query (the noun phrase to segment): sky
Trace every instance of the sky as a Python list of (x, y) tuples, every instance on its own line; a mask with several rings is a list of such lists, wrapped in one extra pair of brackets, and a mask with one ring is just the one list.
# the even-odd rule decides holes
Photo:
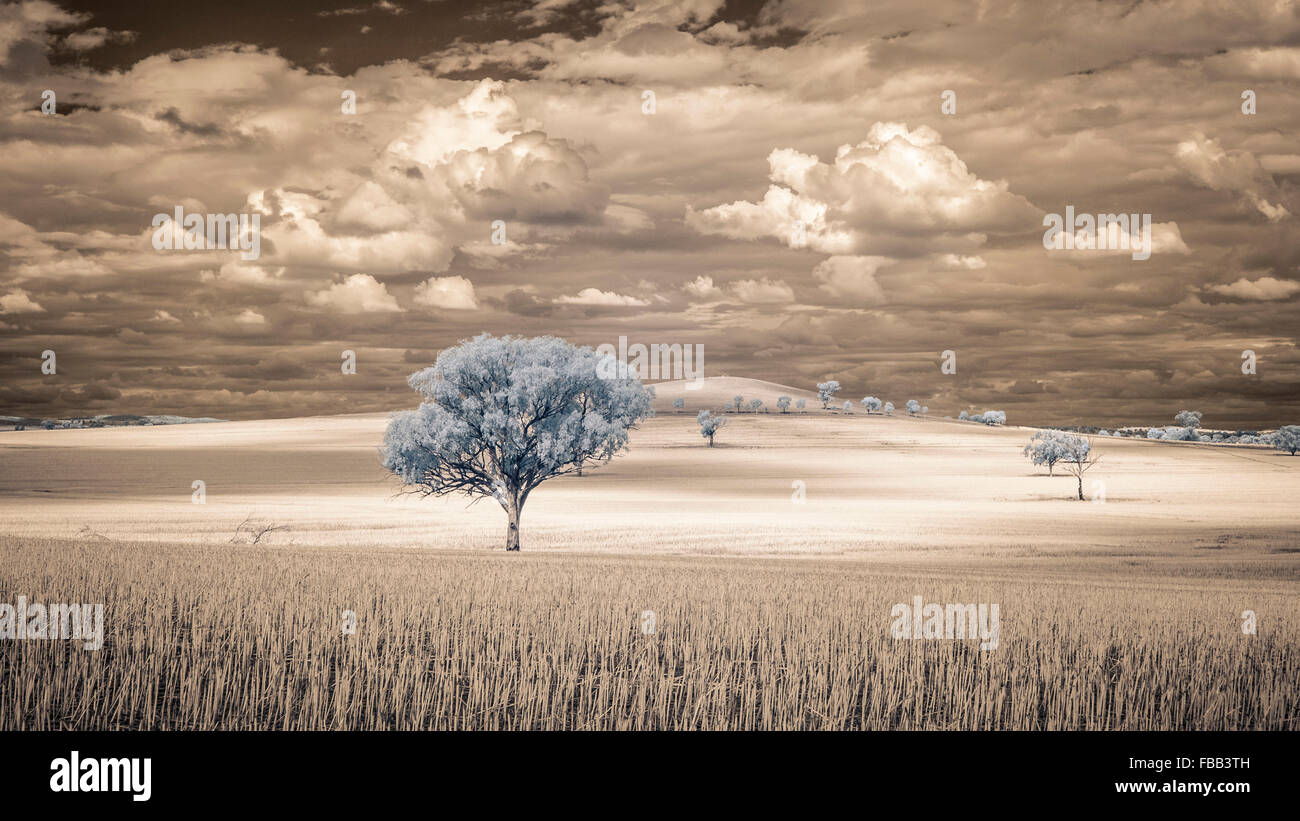
[[(846, 398), (916, 399), (938, 416), (1001, 408), (1013, 425), (1168, 425), (1181, 408), (1201, 409), (1206, 428), (1263, 429), (1300, 422), (1300, 187), (1300, 10), (1296, 2), (877, 2), (781, 0), (654, 2), (360, 2), (86, 3), (27, 0), (0, 8), (0, 415), (60, 417), (110, 413), (163, 413), (238, 419), (395, 410), (419, 404), (405, 380), (448, 346), (479, 333), (561, 336), (577, 344), (703, 344), (705, 376), (747, 376), (807, 389), (836, 378)], [(1044, 246), (1045, 219), (1071, 213), (1149, 215), (1152, 253)], [(258, 217), (258, 249), (154, 247), (179, 207), (182, 214)], [(356, 373), (342, 373), (343, 351), (355, 352)]]

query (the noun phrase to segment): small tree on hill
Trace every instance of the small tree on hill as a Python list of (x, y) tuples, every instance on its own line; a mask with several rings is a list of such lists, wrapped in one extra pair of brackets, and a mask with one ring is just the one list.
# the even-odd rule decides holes
[(828, 408), (835, 395), (841, 388), (840, 383), (836, 380), (831, 380), (817, 385), (819, 399), (821, 400), (823, 409)]
[(1066, 471), (1077, 478), (1077, 498), (1081, 501), (1085, 500), (1082, 489), (1082, 476), (1099, 461), (1099, 457), (1092, 457), (1090, 444), (1085, 438), (1070, 436), (1066, 455), (1060, 460)]
[(1023, 449), (1023, 455), (1029, 458), (1034, 465), (1045, 465), (1049, 467), (1049, 476), (1053, 475), (1054, 466), (1058, 462), (1077, 451), (1072, 441), (1077, 438), (1063, 432), (1054, 430), (1042, 430), (1035, 433), (1031, 438), (1030, 443)]
[(714, 414), (707, 410), (703, 410), (696, 416), (700, 426), (701, 435), (707, 439), (708, 447), (712, 448), (714, 445), (714, 438), (718, 430), (727, 424), (727, 420), (725, 416)]
[(777, 407), (781, 413), (788, 413), (792, 400), (790, 396), (780, 396), (777, 401)]
[(607, 462), (627, 446), (629, 431), (650, 414), (652, 395), (636, 377), (608, 378), (601, 375), (609, 357), (553, 337), (528, 338), (483, 334), (442, 351), (433, 366), (413, 374), (407, 382), (426, 398), (416, 410), (403, 412), (390, 419), (384, 438), (382, 465), (421, 495), (442, 496), (457, 493), (496, 500), (507, 514), (506, 551), (520, 550), (520, 515), (528, 496), (545, 480), (580, 471), (585, 463)]

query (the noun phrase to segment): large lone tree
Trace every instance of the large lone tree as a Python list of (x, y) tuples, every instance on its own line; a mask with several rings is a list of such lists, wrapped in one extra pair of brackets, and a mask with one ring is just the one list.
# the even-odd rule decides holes
[(457, 493), (495, 499), (507, 513), (506, 551), (520, 550), (520, 513), (530, 493), (545, 480), (581, 471), (584, 465), (603, 464), (627, 446), (629, 431), (650, 414), (653, 395), (634, 374), (622, 377), (606, 356), (553, 337), (526, 338), (483, 334), (440, 353), (434, 365), (410, 376), (409, 385), (426, 398), (417, 410), (397, 414), (388, 424), (383, 451), (383, 466), (423, 496), (442, 496)]

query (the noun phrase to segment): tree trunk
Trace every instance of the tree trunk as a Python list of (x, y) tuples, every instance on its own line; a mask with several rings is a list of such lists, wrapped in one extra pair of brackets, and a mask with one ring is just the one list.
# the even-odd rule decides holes
[(1082, 501), (1085, 500), (1082, 489), (1082, 473), (1079, 473), (1077, 477), (1078, 479), (1078, 500)]
[(708, 438), (708, 445), (711, 449), (714, 445), (714, 438), (711, 434)]
[(520, 551), (520, 531), (519, 527), (520, 513), (520, 505), (518, 501), (514, 500), (506, 505), (506, 510), (508, 518), (508, 524), (505, 548), (506, 551)]
[(1049, 477), (1053, 476), (1054, 462), (1049, 462)]

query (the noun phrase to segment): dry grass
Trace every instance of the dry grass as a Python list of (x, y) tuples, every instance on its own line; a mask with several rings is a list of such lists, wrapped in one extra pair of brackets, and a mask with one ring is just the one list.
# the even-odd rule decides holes
[[(1149, 566), (1081, 572), (1068, 561), (924, 568), (785, 559), (442, 552), (419, 550), (166, 545), (156, 543), (9, 539), (0, 540), (0, 600), (103, 602), (106, 646), (94, 653), (66, 641), (0, 641), (0, 729), (151, 729), (1294, 729), (1300, 719), (1300, 624), (1290, 567), (1264, 562), (1189, 581)], [(897, 641), (889, 637), (890, 607), (916, 595), (931, 601), (1001, 603), (1001, 647), (981, 653), (975, 641)], [(1243, 636), (1238, 615), (1246, 608), (1259, 613), (1259, 635)], [(657, 633), (641, 632), (641, 611), (656, 611)], [(344, 609), (358, 613), (355, 636), (341, 630)]]

